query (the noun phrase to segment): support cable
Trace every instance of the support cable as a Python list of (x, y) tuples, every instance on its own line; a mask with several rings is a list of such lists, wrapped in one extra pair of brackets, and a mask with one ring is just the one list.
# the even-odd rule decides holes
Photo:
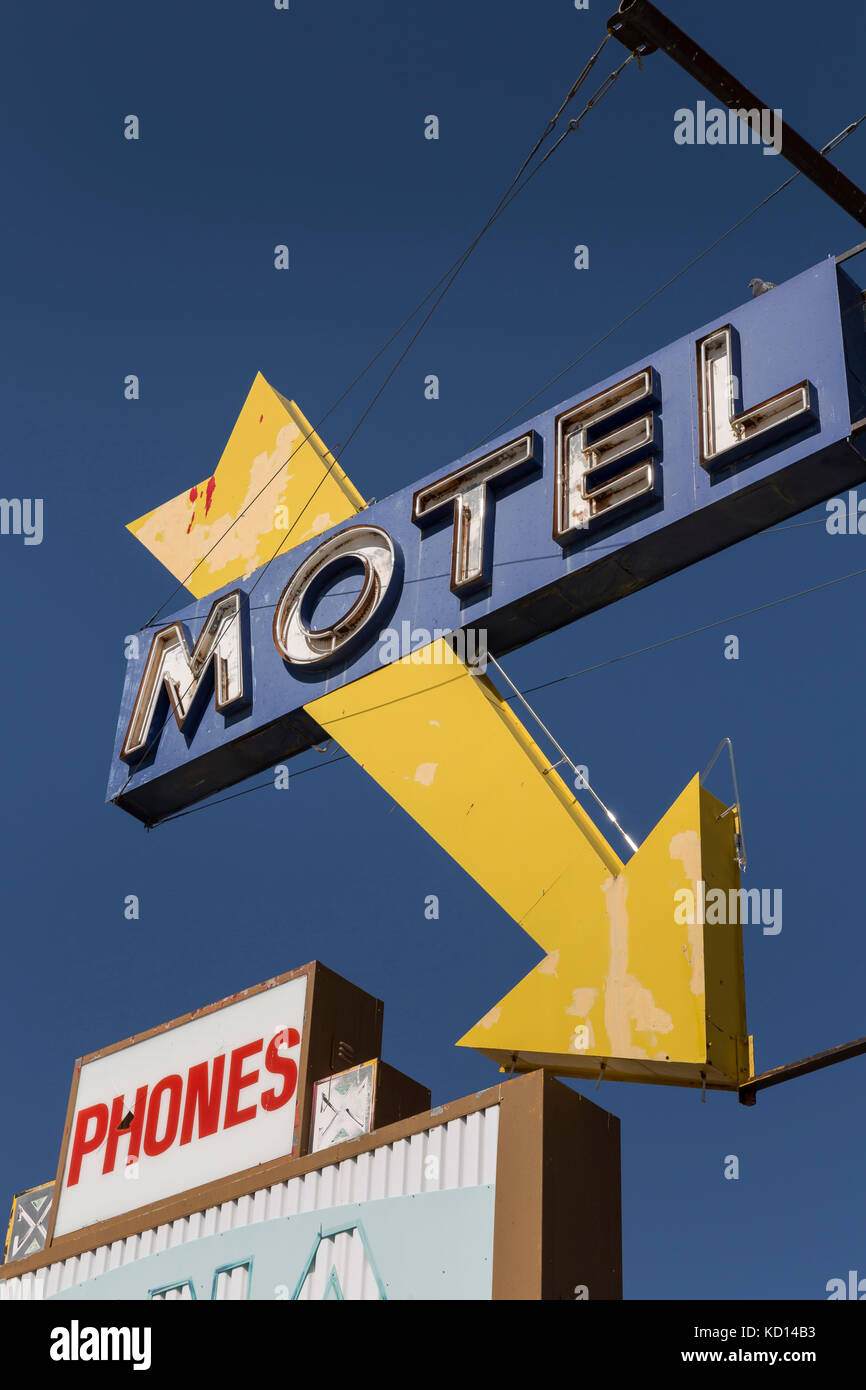
[[(509, 701), (519, 697), (525, 704), (525, 696), (599, 670), (616, 663), (657, 650), (665, 646), (794, 600), (820, 591), (854, 578), (866, 576), (866, 567), (807, 589), (772, 600), (740, 613), (721, 618), (703, 626), (663, 639), (646, 647), (621, 654), (594, 665), (538, 684), (521, 693), (502, 672), (515, 693), (502, 697)], [(154, 825), (163, 825), (182, 817), (208, 810), (212, 807), (255, 791), (273, 787), (273, 781), (268, 781), (204, 804), (193, 806), (160, 819)], [(347, 759), (349, 755), (343, 754), (302, 769), (292, 775), (299, 776)], [(408, 695), (388, 703), (398, 703)], [(496, 660), (488, 655), (488, 660)]]
[[(432, 305), (350, 433), (343, 446), (343, 453), (367, 417), (480, 241), (493, 224), (562, 142), (565, 135), (577, 129), (584, 116), (613, 86), (621, 73), (635, 55), (631, 54), (609, 75), (592, 96), (579, 116), (574, 120), (548, 153), (521, 183), (517, 183), (521, 175), (596, 61), (610, 36), (606, 37), (584, 68), (567, 97), (502, 197), (490, 217), (449, 271), (440, 280), (389, 341), (387, 347), (437, 289), (442, 286)], [(300, 442), (280, 467), (238, 514), (227, 530), (201, 558), (182, 584), (178, 585), (145, 624), (145, 628), (152, 625), (160, 612), (183, 587), (195, 571), (244, 514), (271, 484), (310, 435), (308, 434)], [(260, 570), (248, 593), (250, 597), (284, 547), (301, 518), (305, 513), (337, 461), (336, 457), (323, 475), (274, 552)], [(171, 716), (170, 706), (164, 720), (142, 754), (143, 760), (157, 744)], [(135, 775), (133, 767), (116, 796), (121, 796)], [(191, 691), (195, 683), (195, 678), (189, 685), (182, 698)], [(362, 377), (376, 359), (374, 357), (361, 374)], [(316, 432), (326, 415), (310, 433)], [(376, 356), (382, 356), (383, 348)], [(351, 386), (340, 399), (344, 398)], [(233, 617), (230, 622), (238, 621)]]
[[(483, 237), (513, 199), (529, 183), (529, 177), (516, 189), (525, 171), (590, 72), (611, 37), (606, 34), (570, 89), (567, 95), (513, 178), (484, 225), (457, 259), (443, 274), (347, 387), (312, 428), (299, 442), (275, 472), (235, 518), (230, 525), (197, 562), (184, 581), (178, 585), (143, 626), (150, 627), (162, 611), (185, 586), (199, 567), (225, 538), (241, 518), (282, 472), (297, 452), (319, 429), (440, 288), (445, 286), (421, 326), (425, 325), (466, 262)], [(376, 394), (361, 419), (352, 431), (353, 436), (384, 388), (384, 385)], [(299, 516), (304, 514), (315, 493), (308, 500)], [(591, 100), (594, 105), (600, 98), (597, 92)], [(333, 462), (323, 476), (327, 477), (333, 467)], [(385, 386), (393, 374), (395, 367), (385, 380)], [(417, 337), (417, 332), (410, 341), (410, 347)], [(404, 352), (397, 364), (403, 360)]]
[[(614, 814), (605, 804), (590, 784), (586, 776), (571, 759), (525, 698), (523, 694), (510, 678), (496, 658), (488, 655), (488, 660), (494, 665), (513, 693), (541, 729), (560, 755), (560, 762), (566, 762), (572, 770), (581, 788), (587, 789), (599, 807), (613, 824), (633, 852), (637, 852), (638, 846), (635, 842), (625, 831)], [(559, 764), (555, 763), (547, 771), (553, 771)]]
[[(760, 201), (706, 247), (682, 266), (677, 272), (633, 308), (618, 322), (582, 352), (572, 361), (528, 398), (477, 442), (474, 448), (478, 448), (496, 435), (540, 396), (583, 361), (614, 334), (658, 297), (772, 200), (800, 177), (800, 173), (795, 173)], [(866, 119), (866, 112), (835, 136), (822, 150), (822, 154), (829, 152), (860, 127)]]

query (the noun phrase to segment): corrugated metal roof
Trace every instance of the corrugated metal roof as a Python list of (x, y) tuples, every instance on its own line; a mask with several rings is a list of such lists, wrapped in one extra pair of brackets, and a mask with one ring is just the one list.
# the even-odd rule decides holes
[[(0, 1300), (46, 1298), (142, 1258), (209, 1236), (302, 1213), (399, 1196), (495, 1184), (499, 1110), (495, 1105), (358, 1155), (162, 1225), (24, 1275), (0, 1282)], [(375, 1274), (358, 1233), (342, 1232), (336, 1236), (324, 1238), (298, 1296), (304, 1300), (328, 1296), (355, 1299), (379, 1297)], [(216, 1275), (214, 1298), (235, 1301), (248, 1297), (249, 1272), (243, 1265)], [(185, 1299), (191, 1295), (179, 1289), (161, 1292), (159, 1298)], [(333, 1269), (339, 1288), (327, 1286)]]

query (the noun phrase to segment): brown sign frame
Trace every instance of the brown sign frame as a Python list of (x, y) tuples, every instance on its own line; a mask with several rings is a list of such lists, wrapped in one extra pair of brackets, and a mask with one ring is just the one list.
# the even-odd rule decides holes
[[(294, 970), (272, 977), (261, 983), (81, 1057), (75, 1063), (63, 1130), (55, 1186), (55, 1195), (45, 1252), (54, 1250), (54, 1232), (60, 1201), (81, 1071), (85, 1065), (148, 1040), (288, 982), (305, 977), (307, 985), (299, 1067), (292, 1149), (284, 1162), (305, 1154), (309, 1145), (310, 1105), (314, 1083), (336, 1070), (335, 1059), (348, 1053), (362, 1059), (381, 1055), (383, 1003), (315, 960)], [(119, 1224), (140, 1231), (144, 1217), (155, 1208), (151, 1206), (136, 1208), (95, 1226), (82, 1227), (59, 1238), (60, 1246), (73, 1239), (80, 1248), (92, 1248), (89, 1233)], [(259, 1170), (254, 1168), (218, 1180), (216, 1185), (246, 1178)], [(200, 1188), (175, 1194), (167, 1203), (182, 1202)]]

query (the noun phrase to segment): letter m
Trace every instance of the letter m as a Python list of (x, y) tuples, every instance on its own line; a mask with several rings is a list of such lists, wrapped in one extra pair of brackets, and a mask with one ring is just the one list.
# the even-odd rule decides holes
[(216, 711), (220, 712), (245, 702), (242, 605), (245, 596), (238, 589), (214, 602), (191, 654), (180, 622), (175, 622), (154, 634), (120, 755), (127, 762), (136, 761), (158, 744), (165, 719), (151, 732), (165, 708), (166, 694), (178, 727), (182, 731), (194, 707), (199, 707), (206, 688), (205, 679), (212, 671)]
[(761, 111), (757, 108), (730, 108), (729, 125), (729, 143), (737, 144), (736, 134), (737, 128), (734, 124), (735, 119), (740, 122), (740, 144), (749, 144), (749, 133), (750, 129), (752, 143), (759, 143), (761, 136)]

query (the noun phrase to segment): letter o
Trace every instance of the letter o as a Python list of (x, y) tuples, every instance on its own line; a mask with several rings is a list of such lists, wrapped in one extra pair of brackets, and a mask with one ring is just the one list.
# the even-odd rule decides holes
[[(322, 542), (297, 568), (282, 593), (273, 619), (273, 636), (276, 647), (285, 660), (296, 665), (322, 664), (335, 660), (361, 632), (387, 597), (398, 570), (397, 552), (393, 541), (386, 531), (376, 526), (352, 526)], [(328, 627), (312, 630), (304, 620), (303, 609), (306, 600), (324, 589), (327, 580), (336, 578), (339, 571), (350, 567), (353, 562), (359, 562), (364, 567), (361, 592), (347, 613)]]
[[(172, 1145), (177, 1134), (183, 1085), (182, 1078), (177, 1074), (171, 1074), (161, 1079), (152, 1089), (149, 1100), (144, 1135), (144, 1152), (149, 1156), (155, 1157), (161, 1154)], [(160, 1121), (162, 1097), (167, 1091), (170, 1096), (165, 1131), (161, 1138), (157, 1139), (157, 1131)]]

